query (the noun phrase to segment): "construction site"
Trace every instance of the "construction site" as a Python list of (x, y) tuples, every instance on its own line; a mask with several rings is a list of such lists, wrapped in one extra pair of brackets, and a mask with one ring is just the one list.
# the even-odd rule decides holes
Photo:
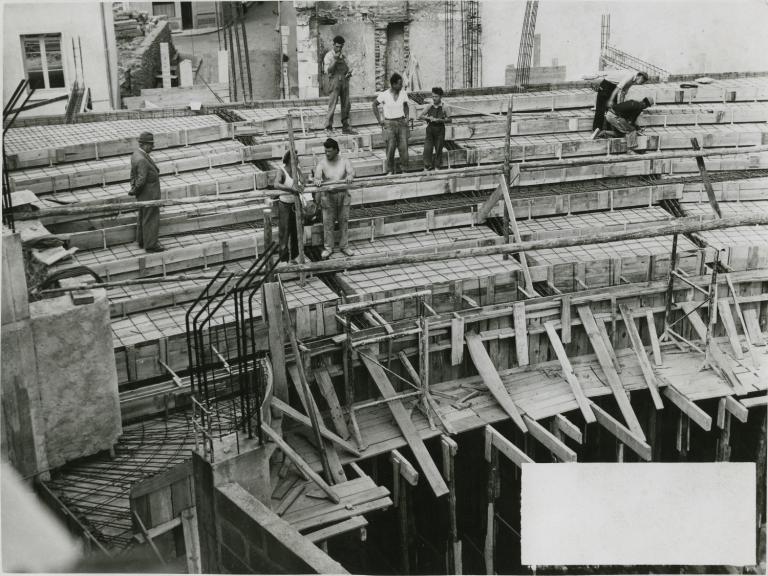
[[(89, 59), (120, 62), (129, 48), (96, 49), (84, 32), (22, 36), (26, 75), (8, 78), (15, 65), (4, 51), (2, 295), (2, 476), (16, 475), (80, 551), (54, 566), (8, 562), (6, 543), (12, 528), (3, 499), (3, 570), (188, 573), (459, 574), (766, 573), (766, 407), (768, 403), (768, 69), (677, 70), (621, 43), (606, 12), (579, 34), (600, 43), (594, 70), (625, 69), (648, 78), (628, 88), (626, 99), (651, 102), (632, 133), (595, 137), (596, 93), (591, 81), (570, 79), (563, 55), (542, 66), (539, 1), (519, 2), (504, 43), (504, 63), (488, 83), (489, 49), (490, 3), (458, 0), (445, 2), (127, 2), (101, 5), (94, 43), (129, 37), (133, 66), (114, 67), (102, 91)], [(555, 463), (559, 466), (752, 463), (754, 483), (743, 496), (754, 518), (745, 537), (756, 552), (750, 562), (533, 562), (526, 559), (523, 483), (527, 471)], [(350, 195), (348, 246), (326, 255), (323, 223), (294, 201), (298, 248), (292, 260), (282, 254), (278, 210), (281, 172), (304, 194), (323, 195), (340, 186)], [(387, 157), (388, 137), (371, 105), (396, 72), (406, 81), (407, 161)], [(340, 36), (351, 71), (349, 117), (337, 106), (330, 131), (323, 61)], [(424, 161), (430, 126), (419, 120), (438, 84), (452, 115), (435, 171)], [(161, 196), (147, 201), (135, 195), (132, 165), (149, 132)], [(332, 140), (355, 176), (329, 185), (311, 177)], [(161, 249), (141, 248), (136, 216), (158, 206)], [(156, 42), (157, 70), (146, 64)], [(57, 86), (56, 53), (66, 82)]]

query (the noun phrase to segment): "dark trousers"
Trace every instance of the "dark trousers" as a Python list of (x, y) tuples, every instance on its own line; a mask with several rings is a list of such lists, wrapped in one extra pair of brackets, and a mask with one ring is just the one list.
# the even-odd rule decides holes
[(442, 164), (442, 155), (445, 139), (445, 124), (430, 124), (426, 128), (426, 135), (424, 144), (423, 159), (424, 166), (428, 171), (436, 168), (440, 168)]
[(329, 95), (330, 99), (326, 122), (326, 129), (332, 129), (333, 125), (334, 115), (338, 100), (341, 99), (341, 116), (343, 129), (349, 129), (349, 120), (351, 105), (349, 95), (349, 80), (343, 77), (334, 76), (330, 80), (330, 90)]
[(321, 195), (321, 203), (323, 218), (323, 226), (324, 248), (333, 252), (334, 246), (334, 223), (338, 221), (340, 236), (338, 245), (341, 250), (348, 248), (348, 225), (350, 212), (351, 196), (349, 192), (344, 190), (332, 192), (323, 192)]
[(278, 201), (278, 228), (280, 257), (283, 262), (298, 257), (298, 237), (296, 223), (295, 203), (289, 203)]
[(157, 206), (151, 206), (147, 207), (141, 207), (138, 212), (136, 238), (139, 246), (146, 249), (154, 248), (158, 245), (160, 208)]
[(617, 85), (607, 81), (608, 80), (603, 80), (599, 86), (597, 93), (595, 114), (593, 122), (593, 130), (600, 129), (604, 129), (605, 118), (605, 114), (607, 110), (607, 104), (614, 90), (616, 89)]
[(384, 120), (383, 131), (386, 147), (387, 163), (385, 171), (395, 173), (395, 150), (399, 151), (401, 171), (407, 171), (409, 163), (408, 160), (408, 126), (405, 118), (392, 120)]

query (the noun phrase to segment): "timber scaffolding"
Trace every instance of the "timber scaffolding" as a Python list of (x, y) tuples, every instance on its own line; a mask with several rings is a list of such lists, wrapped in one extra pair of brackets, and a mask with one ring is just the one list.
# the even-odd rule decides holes
[[(117, 553), (148, 540), (162, 557), (186, 550), (191, 571), (198, 567), (191, 447), (215, 463), (227, 451), (246, 452), (262, 441), (274, 449), (263, 500), (275, 514), (353, 569), (371, 571), (335, 542), (367, 528), (366, 550), (389, 530), (400, 537), (392, 550), (366, 552), (394, 572), (493, 572), (513, 569), (515, 551), (495, 550), (497, 530), (519, 530), (519, 509), (509, 503), (520, 483), (499, 453), (518, 465), (532, 461), (603, 461), (750, 460), (758, 462), (758, 524), (765, 524), (764, 468), (768, 295), (768, 76), (727, 77), (695, 90), (662, 83), (631, 88), (630, 98), (654, 95), (658, 106), (640, 118), (645, 130), (632, 152), (624, 139), (590, 141), (592, 92), (579, 88), (532, 93), (455, 96), (449, 100), (457, 111), (442, 172), (383, 176), (383, 142), (366, 105), (353, 106), (351, 120), (361, 134), (337, 138), (356, 169), (349, 236), (358, 256), (319, 261), (323, 233), (319, 223), (303, 227), (305, 265), (275, 264), (274, 192), (267, 188), (286, 149), (291, 149), (305, 174), (322, 152), (322, 107), (307, 105), (299, 109), (235, 106), (212, 113), (168, 118), (155, 113), (90, 123), (9, 128), (6, 138), (15, 220), (23, 239), (53, 234), (65, 240), (75, 263), (96, 273), (110, 300), (124, 434), (112, 456), (97, 456), (63, 467), (43, 489), (97, 544)], [(154, 131), (163, 194), (160, 232), (166, 252), (148, 255), (135, 246), (135, 212), (141, 204), (127, 197), (130, 153), (141, 130)], [(411, 130), (411, 164), (419, 168), (423, 127)], [(469, 490), (487, 467), (488, 493)], [(58, 291), (81, 288), (83, 276), (62, 281)], [(236, 448), (221, 449), (234, 433)]]

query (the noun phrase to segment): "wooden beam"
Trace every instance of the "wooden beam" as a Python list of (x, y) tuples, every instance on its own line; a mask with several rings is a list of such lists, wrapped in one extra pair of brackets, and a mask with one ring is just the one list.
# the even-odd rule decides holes
[(419, 473), (407, 459), (397, 450), (392, 450), (390, 453), (390, 461), (397, 464), (399, 469), (399, 473), (406, 482), (412, 486), (417, 486), (419, 478)]
[(181, 518), (185, 547), (185, 552), (187, 563), (187, 574), (202, 574), (202, 569), (201, 552), (197, 522), (196, 508), (192, 507), (182, 511)]
[(766, 342), (763, 336), (758, 317), (758, 311), (754, 308), (743, 309), (744, 319), (748, 327), (748, 333), (753, 345), (758, 346), (765, 346)]
[(592, 408), (597, 418), (598, 423), (619, 440), (630, 448), (641, 458), (646, 461), (652, 461), (652, 456), (651, 448), (645, 441), (644, 437), (639, 437), (626, 427), (597, 405), (592, 402)]
[[(732, 296), (739, 321), (741, 325), (746, 345), (754, 366), (755, 368), (759, 365), (759, 360), (753, 347), (752, 343), (742, 309), (739, 296), (731, 279), (730, 274), (725, 274), (727, 286)], [(721, 300), (721, 305), (729, 306), (728, 298)]]
[(485, 425), (485, 460), (490, 463), (492, 458), (492, 449), (495, 448), (517, 466), (521, 468), (524, 464), (535, 463), (526, 453), (515, 445), (490, 425)]
[[(711, 207), (714, 213), (720, 218), (722, 218), (722, 214), (709, 177), (705, 164), (704, 158), (701, 156), (696, 156), (696, 160), (705, 190)], [(694, 150), (699, 152), (700, 148), (697, 138), (691, 138), (691, 143)]]
[(599, 333), (605, 345), (605, 348), (610, 358), (614, 368), (617, 373), (621, 373), (622, 370), (611, 341), (610, 336), (609, 336), (605, 325), (606, 319), (596, 320), (596, 325)]
[(463, 360), (464, 346), (464, 320), (462, 316), (451, 320), (451, 365), (454, 366), (461, 364)]
[(455, 457), (458, 451), (458, 445), (454, 440), (445, 435), (441, 435), (441, 443), (443, 475), (449, 487), (448, 502), (449, 500), (449, 534), (446, 553), (447, 559), (448, 574), (462, 574), (462, 553), (461, 549), (462, 545), (458, 537), (457, 517), (456, 508), (456, 487), (455, 464)]
[[(287, 416), (307, 427), (312, 428), (312, 423), (310, 418), (302, 414), (284, 402), (274, 396), (272, 399), (272, 406), (279, 410)], [(319, 424), (320, 432), (323, 437), (328, 440), (354, 455), (356, 458), (360, 458), (361, 454), (351, 444), (328, 429), (323, 424)]]
[(314, 372), (316, 381), (328, 405), (333, 423), (337, 433), (344, 439), (348, 439), (350, 435), (342, 409), (332, 381), (330, 375), (325, 367), (318, 367)]
[(577, 454), (562, 442), (544, 427), (526, 414), (523, 414), (523, 419), (528, 427), (530, 434), (543, 445), (559, 459), (564, 462), (577, 462)]
[(340, 503), (340, 499), (332, 487), (326, 483), (298, 453), (276, 432), (269, 426), (263, 423), (262, 430), (272, 441), (276, 443), (286, 456), (304, 475), (318, 485), (325, 494), (336, 504)]
[(642, 341), (631, 312), (625, 304), (620, 304), (619, 309), (625, 324), (634, 351), (639, 363), (648, 388), (652, 398), (654, 405), (657, 410), (663, 409), (663, 403), (659, 394), (657, 381)]
[(658, 367), (663, 365), (662, 361), (660, 345), (658, 338), (653, 312), (651, 309), (646, 309), (646, 319), (654, 358), (654, 362)]
[(351, 518), (303, 535), (312, 542), (317, 543), (325, 541), (333, 537), (353, 531), (361, 529), (368, 525), (368, 521), (362, 516), (353, 516)]
[(742, 404), (738, 400), (731, 396), (725, 396), (725, 410), (737, 418), (740, 422), (745, 423), (747, 422), (749, 413), (747, 408)]
[(289, 401), (289, 394), (286, 370), (285, 341), (285, 329), (281, 307), (280, 288), (278, 283), (268, 282), (262, 286), (263, 314), (266, 321), (269, 333), (269, 348), (271, 361), (274, 368), (273, 372), (274, 386), (274, 396), (285, 402)]
[(589, 305), (579, 305), (577, 309), (583, 325), (605, 375), (609, 387), (612, 391), (623, 417), (632, 433), (645, 442), (645, 435), (639, 422), (633, 410), (625, 389), (618, 375), (615, 370), (610, 356), (605, 348), (604, 340), (600, 334), (596, 322)]
[(768, 395), (763, 395), (754, 397), (741, 399), (741, 404), (747, 408), (750, 408), (758, 406), (764, 406), (768, 405)]
[[(505, 174), (499, 177), (499, 184), (505, 204), (509, 214), (509, 223), (512, 230), (514, 239), (516, 243), (521, 243), (522, 241), (517, 223), (514, 209), (512, 204)], [(527, 262), (526, 254), (523, 252), (518, 253), (523, 273), (526, 289), (532, 295), (536, 293), (531, 277)]]
[(744, 356), (739, 337), (731, 311), (729, 299), (724, 298), (718, 300), (718, 305), (717, 310), (725, 330), (735, 358), (743, 360)]
[(564, 377), (568, 383), (575, 398), (582, 415), (587, 423), (591, 423), (595, 421), (595, 417), (590, 407), (590, 403), (585, 395), (580, 383), (578, 380), (556, 331), (554, 321), (543, 323), (553, 349), (560, 364), (563, 372)]
[[(386, 402), (403, 435), (435, 495), (439, 497), (448, 493), (448, 489), (418, 432), (412, 422), (408, 412), (400, 400)], [(376, 355), (369, 347), (360, 357), (380, 392), (385, 399), (391, 398), (398, 395), (381, 366), (370, 359)]]
[(676, 389), (672, 384), (663, 389), (663, 394), (689, 418), (705, 431), (710, 431), (712, 424), (712, 418), (702, 409), (687, 397)]
[(757, 213), (744, 216), (698, 221), (683, 219), (660, 224), (656, 223), (626, 231), (589, 234), (567, 237), (551, 238), (514, 243), (459, 249), (452, 249), (449, 244), (434, 247), (434, 251), (427, 253), (397, 255), (359, 256), (308, 263), (303, 266), (284, 264), (277, 269), (282, 273), (303, 271), (315, 273), (343, 270), (347, 271), (392, 265), (411, 264), (459, 258), (518, 253), (524, 251), (538, 250), (648, 238), (723, 229), (744, 226), (768, 225), (768, 214)]
[(477, 223), (483, 223), (497, 204), (502, 198), (503, 194), (501, 186), (497, 186), (480, 208), (477, 213)]
[(553, 426), (563, 434), (579, 444), (583, 443), (582, 433), (580, 429), (563, 415), (561, 414), (556, 414), (553, 420)]
[(525, 366), (529, 365), (528, 337), (525, 302), (515, 302), (513, 305), (513, 313), (515, 336), (515, 341), (518, 364), (520, 366)]
[(504, 411), (523, 432), (528, 432), (528, 428), (522, 418), (518, 409), (507, 391), (480, 338), (475, 332), (465, 334), (468, 350), (475, 366), (484, 383)]

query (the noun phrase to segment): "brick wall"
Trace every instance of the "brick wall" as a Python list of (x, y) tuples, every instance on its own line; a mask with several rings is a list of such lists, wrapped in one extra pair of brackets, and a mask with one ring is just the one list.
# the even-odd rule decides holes
[(160, 49), (160, 44), (166, 42), (170, 44), (170, 53), (172, 61), (175, 50), (171, 40), (171, 30), (168, 22), (160, 22), (144, 39), (136, 48), (120, 53), (124, 68), (121, 71), (120, 85), (121, 97), (132, 96), (139, 96), (142, 89), (155, 87), (156, 81), (155, 76), (161, 72)]

